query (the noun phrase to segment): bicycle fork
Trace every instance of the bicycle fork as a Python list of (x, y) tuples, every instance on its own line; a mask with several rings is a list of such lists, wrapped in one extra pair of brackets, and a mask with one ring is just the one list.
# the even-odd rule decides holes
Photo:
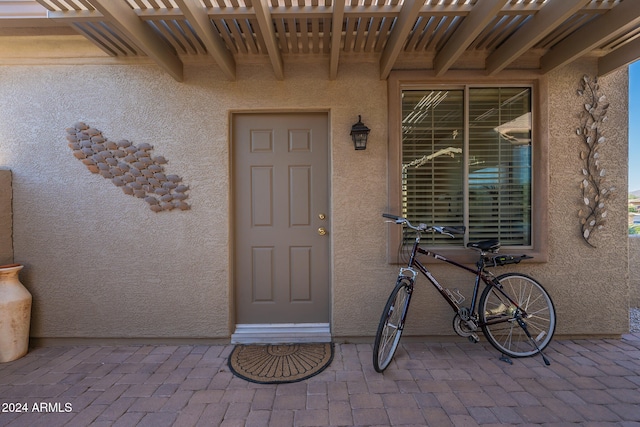
[[(398, 320), (398, 324), (394, 325), (399, 332), (403, 331), (406, 318), (408, 311), (408, 306), (410, 302), (414, 288), (415, 280), (417, 276), (417, 272), (411, 268), (401, 268), (397, 280), (397, 285), (403, 281), (407, 282), (406, 290), (407, 296), (403, 307), (393, 307), (393, 310), (402, 310), (400, 318)], [(388, 316), (391, 316), (391, 313), (387, 313)], [(408, 272), (410, 274), (404, 274)]]

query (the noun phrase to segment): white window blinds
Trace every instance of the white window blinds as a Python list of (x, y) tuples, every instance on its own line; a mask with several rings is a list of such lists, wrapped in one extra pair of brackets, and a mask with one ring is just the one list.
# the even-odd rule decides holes
[[(465, 242), (494, 238), (499, 238), (504, 246), (531, 246), (531, 196), (532, 192), (531, 123), (531, 87), (464, 87), (449, 89), (402, 90), (402, 214), (413, 221), (437, 225), (467, 225)], [(460, 246), (462, 241), (437, 235), (424, 236), (437, 246)]]

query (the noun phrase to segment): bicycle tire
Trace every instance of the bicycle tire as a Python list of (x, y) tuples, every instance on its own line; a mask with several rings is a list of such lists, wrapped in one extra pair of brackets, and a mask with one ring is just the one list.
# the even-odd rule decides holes
[[(549, 345), (554, 333), (556, 322), (556, 315), (554, 305), (551, 298), (543, 286), (531, 277), (518, 273), (507, 273), (497, 277), (499, 283), (502, 290), (527, 313), (527, 317), (522, 319), (536, 344), (537, 348), (533, 344), (523, 328), (518, 323), (514, 316), (515, 312), (514, 307), (494, 286), (489, 285), (484, 289), (479, 301), (478, 312), (483, 333), (492, 346), (504, 354), (514, 358), (534, 356)], [(489, 322), (510, 319), (504, 322), (487, 324)]]
[(412, 283), (407, 279), (401, 279), (397, 283), (389, 296), (380, 319), (376, 334), (373, 350), (373, 365), (375, 370), (381, 373), (388, 367), (395, 353), (401, 337), (412, 293), (413, 287)]

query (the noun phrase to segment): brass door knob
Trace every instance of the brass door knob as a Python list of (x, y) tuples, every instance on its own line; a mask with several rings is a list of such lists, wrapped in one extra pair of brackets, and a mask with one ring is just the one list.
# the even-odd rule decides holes
[(327, 233), (326, 229), (324, 227), (320, 227), (319, 229), (318, 227), (318, 234), (323, 236), (324, 235), (328, 234)]

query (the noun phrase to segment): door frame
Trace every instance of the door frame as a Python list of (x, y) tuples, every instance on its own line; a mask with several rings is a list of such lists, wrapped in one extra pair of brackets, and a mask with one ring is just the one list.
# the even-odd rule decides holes
[[(322, 342), (332, 342), (331, 326), (333, 315), (333, 262), (332, 215), (333, 211), (332, 194), (332, 121), (330, 109), (241, 109), (228, 111), (228, 135), (229, 219), (229, 265), (229, 326), (230, 340), (232, 344), (244, 344), (257, 343), (268, 344)], [(236, 303), (235, 268), (237, 261), (235, 255), (236, 232), (235, 191), (234, 169), (235, 163), (233, 142), (234, 138), (234, 116), (249, 114), (273, 114), (290, 115), (303, 113), (324, 114), (327, 118), (327, 177), (329, 230), (328, 265), (329, 323), (291, 323), (269, 324), (237, 324)]]

